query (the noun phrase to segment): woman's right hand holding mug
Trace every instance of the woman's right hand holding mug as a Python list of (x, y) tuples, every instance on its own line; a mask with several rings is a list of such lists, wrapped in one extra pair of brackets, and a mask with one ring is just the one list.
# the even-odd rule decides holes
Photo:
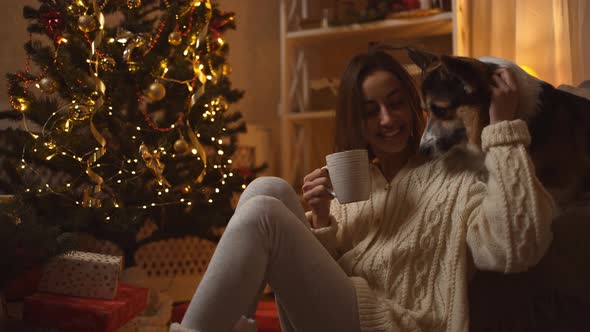
[(311, 207), (312, 217), (311, 223), (312, 228), (317, 228), (328, 227), (330, 222), (329, 221), (330, 205), (331, 201), (334, 197), (332, 191), (332, 186), (327, 167), (321, 167), (323, 168), (316, 169), (304, 177), (304, 182), (302, 188), (303, 194), (303, 198), (307, 204)]

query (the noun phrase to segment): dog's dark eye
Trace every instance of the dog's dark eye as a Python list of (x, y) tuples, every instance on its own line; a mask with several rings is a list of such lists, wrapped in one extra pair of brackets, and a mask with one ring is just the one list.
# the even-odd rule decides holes
[(430, 109), (433, 115), (438, 118), (442, 118), (445, 117), (446, 113), (446, 109), (433, 105), (431, 105)]

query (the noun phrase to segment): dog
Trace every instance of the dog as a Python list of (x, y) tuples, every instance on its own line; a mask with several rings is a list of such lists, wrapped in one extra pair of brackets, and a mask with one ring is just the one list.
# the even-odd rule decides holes
[(538, 178), (553, 197), (558, 207), (557, 215), (552, 225), (553, 242), (543, 259), (533, 269), (508, 277), (500, 273), (478, 271), (470, 282), (469, 293), (471, 330), (552, 331), (586, 331), (588, 327), (584, 317), (590, 307), (590, 286), (588, 282), (590, 275), (588, 241), (590, 237), (590, 204), (585, 196), (590, 188), (590, 100), (583, 97), (589, 90), (584, 92), (568, 87), (557, 88), (528, 74), (514, 63), (507, 60), (489, 57), (478, 59), (445, 55), (439, 56), (408, 48), (409, 58), (422, 69), (421, 91), (425, 109), (428, 113), (427, 125), (420, 142), (419, 151), (428, 157), (444, 155), (447, 166), (460, 169), (473, 169), (485, 171), (483, 164), (484, 155), (481, 150), (481, 131), (489, 124), (490, 88), (492, 74), (500, 67), (509, 67), (515, 75), (519, 96), (516, 117), (525, 121), (528, 125), (531, 136), (530, 154)]
[(531, 136), (530, 155), (535, 167), (537, 177), (553, 197), (560, 210), (566, 207), (590, 188), (590, 100), (568, 92), (555, 88), (550, 84), (534, 77), (509, 60), (487, 57), (477, 59), (458, 56), (436, 55), (409, 47), (408, 55), (415, 64), (422, 69), (421, 91), (425, 109), (428, 113), (427, 125), (420, 142), (419, 151), (429, 157), (441, 155), (453, 149), (462, 149), (473, 152), (481, 152), (481, 132), (489, 123), (489, 109), (491, 98), (491, 85), (493, 72), (501, 67), (509, 67), (514, 74), (518, 88), (519, 99), (515, 117), (527, 122)]

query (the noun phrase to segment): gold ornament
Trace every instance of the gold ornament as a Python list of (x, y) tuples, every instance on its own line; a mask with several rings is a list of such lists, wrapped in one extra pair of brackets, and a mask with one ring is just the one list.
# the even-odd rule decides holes
[(12, 105), (14, 109), (20, 112), (26, 112), (30, 105), (30, 102), (24, 98), (20, 97), (17, 97), (16, 100)]
[(189, 149), (189, 145), (186, 140), (182, 139), (184, 138), (180, 138), (174, 143), (173, 147), (176, 153), (181, 154), (181, 155), (186, 153)]
[(78, 26), (80, 30), (87, 33), (92, 31), (95, 30), (96, 26), (96, 21), (93, 15), (84, 15), (79, 17), (78, 22)]
[(169, 44), (176, 46), (180, 45), (182, 41), (182, 36), (178, 31), (174, 31), (169, 34), (168, 39)]
[(72, 104), (70, 107), (70, 118), (73, 120), (79, 121), (87, 119), (91, 114), (93, 111), (93, 106), (89, 105), (79, 104)]
[(165, 96), (166, 94), (166, 90), (163, 84), (162, 84), (158, 82), (153, 82), (149, 87), (146, 94), (151, 101), (154, 102), (162, 100)]
[(52, 79), (47, 77), (43, 77), (39, 82), (39, 87), (42, 92), (46, 94), (53, 94), (57, 89), (57, 83)]
[(101, 70), (105, 71), (106, 72), (111, 72), (115, 69), (116, 65), (116, 61), (111, 57), (106, 56), (102, 58), (101, 58), (99, 63)]
[(128, 68), (129, 72), (135, 73), (136, 72), (140, 69), (140, 65), (138, 63), (134, 62), (129, 62), (128, 64)]
[(221, 67), (221, 71), (222, 75), (227, 76), (231, 74), (232, 72), (232, 67), (227, 64), (223, 64)]
[(129, 72), (135, 72), (139, 70), (139, 64), (136, 60), (137, 57), (134, 57), (134, 54), (138, 52), (144, 54), (148, 51), (148, 47), (152, 39), (150, 34), (144, 33), (134, 34), (129, 31), (118, 28), (117, 34), (116, 41), (126, 46), (123, 52), (123, 61), (127, 63), (129, 67)]
[(127, 0), (127, 5), (129, 9), (133, 9), (138, 8), (142, 5), (142, 1), (140, 0)]
[(102, 95), (102, 93), (99, 93), (101, 92), (95, 90), (91, 93), (90, 98), (94, 101), (98, 100)]

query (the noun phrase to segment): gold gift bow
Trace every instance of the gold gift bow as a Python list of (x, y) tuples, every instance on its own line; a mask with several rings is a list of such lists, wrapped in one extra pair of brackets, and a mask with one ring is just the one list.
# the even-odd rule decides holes
[(151, 169), (160, 184), (167, 187), (171, 187), (170, 183), (167, 181), (163, 175), (163, 173), (165, 166), (160, 160), (160, 153), (156, 151), (152, 154), (144, 143), (142, 143), (139, 148), (139, 152), (147, 167)]

